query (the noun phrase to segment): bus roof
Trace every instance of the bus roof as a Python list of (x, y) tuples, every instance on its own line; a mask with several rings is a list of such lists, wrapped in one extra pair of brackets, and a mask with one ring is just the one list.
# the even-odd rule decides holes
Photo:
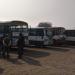
[(28, 27), (28, 23), (23, 21), (18, 21), (14, 20), (16, 21), (12, 21), (4, 22), (0, 22), (0, 26), (1, 26), (4, 25), (2, 26), (8, 25), (15, 26), (20, 25), (24, 25)]
[(34, 28), (29, 28), (32, 29), (51, 29), (49, 28), (41, 27), (38, 27)]
[(34, 29), (66, 29), (63, 27), (34, 27), (36, 28), (31, 28)]

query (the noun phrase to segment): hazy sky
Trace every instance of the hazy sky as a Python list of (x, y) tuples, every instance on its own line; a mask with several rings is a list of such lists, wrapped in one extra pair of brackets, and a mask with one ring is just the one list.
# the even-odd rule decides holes
[(0, 0), (0, 21), (11, 20), (22, 20), (28, 22), (30, 26), (31, 25), (33, 27), (37, 26), (39, 22), (52, 22), (53, 24), (53, 26), (62, 26), (69, 29), (72, 28), (70, 29), (75, 29), (75, 0)]

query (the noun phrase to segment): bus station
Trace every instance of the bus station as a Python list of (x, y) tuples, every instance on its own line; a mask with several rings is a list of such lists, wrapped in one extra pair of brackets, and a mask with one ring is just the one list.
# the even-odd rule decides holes
[[(11, 44), (12, 52), (10, 48), (10, 58), (8, 59), (3, 59), (0, 55), (0, 75), (38, 75), (36, 74), (43, 75), (65, 75), (63, 74), (70, 75), (74, 75), (75, 73), (75, 46), (71, 45), (62, 45), (66, 42), (63, 41), (68, 41), (69, 43), (69, 39), (72, 44), (74, 36), (74, 34), (71, 34), (69, 30), (69, 32), (62, 27), (46, 28), (30, 28), (29, 29), (28, 24), (27, 22), (19, 21), (12, 21), (10, 22), (0, 23), (0, 37), (4, 37), (8, 34), (11, 39)], [(18, 54), (15, 48), (17, 48), (16, 42), (17, 42), (20, 32), (21, 33), (24, 35), (25, 42), (25, 46), (23, 54), (23, 58), (19, 59), (17, 58)], [(71, 37), (72, 39), (72, 40), (70, 39)], [(64, 37), (65, 39), (62, 38)]]

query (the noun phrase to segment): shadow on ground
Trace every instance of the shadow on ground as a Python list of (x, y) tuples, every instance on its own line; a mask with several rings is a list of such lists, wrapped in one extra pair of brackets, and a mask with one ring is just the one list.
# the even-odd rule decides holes
[(0, 75), (4, 73), (4, 69), (2, 68), (0, 68)]
[(37, 60), (33, 58), (28, 56), (24, 56), (22, 60), (31, 65), (41, 66), (41, 63)]
[(36, 50), (32, 50), (26, 49), (24, 53), (25, 56), (34, 57), (34, 58), (45, 57), (50, 55), (50, 53), (43, 50), (41, 51)]
[(41, 66), (40, 62), (37, 60), (33, 58), (26, 56), (25, 55), (22, 59), (21, 58), (19, 62), (19, 59), (15, 58), (12, 58), (8, 59), (9, 62), (16, 65), (21, 65), (26, 63), (23, 62), (25, 62), (31, 65)]
[[(29, 50), (29, 49), (26, 49), (24, 50), (24, 55), (23, 55), (23, 58), (21, 59), (22, 61), (18, 61), (19, 59), (18, 58), (11, 58), (7, 60), (12, 63), (12, 64), (21, 65), (21, 64), (25, 64), (24, 62), (28, 63), (29, 64), (31, 65), (41, 66), (41, 64), (40, 61), (36, 60), (36, 58), (40, 58), (40, 57), (46, 57), (46, 56), (49, 56), (50, 54), (49, 52), (45, 52), (45, 51), (38, 51), (38, 50)], [(16, 54), (16, 52), (10, 52)], [(21, 62), (24, 61), (23, 63)], [(13, 57), (11, 56), (11, 57)]]
[(39, 66), (41, 66), (41, 63), (37, 60), (34, 58), (45, 57), (50, 55), (50, 53), (48, 52), (43, 51), (33, 50), (25, 49), (24, 56), (23, 55), (23, 60), (29, 64)]
[(23, 64), (21, 60), (20, 62), (17, 58), (11, 58), (7, 60), (13, 64), (20, 65), (22, 65)]
[(70, 50), (70, 49), (62, 47), (54, 46), (50, 46), (52, 47), (45, 47), (44, 50), (49, 50), (47, 51), (51, 50), (55, 51), (66, 52)]
[(58, 47), (51, 47), (48, 49), (53, 50), (62, 52), (66, 52), (70, 50), (69, 49)]
[[(42, 51), (47, 50), (45, 51), (50, 50), (63, 52), (66, 52), (70, 50), (68, 45), (67, 47), (69, 48), (66, 48), (66, 46), (49, 46), (50, 47), (36, 47), (37, 48), (41, 50), (42, 48)], [(32, 47), (32, 48), (36, 48), (34, 47)]]

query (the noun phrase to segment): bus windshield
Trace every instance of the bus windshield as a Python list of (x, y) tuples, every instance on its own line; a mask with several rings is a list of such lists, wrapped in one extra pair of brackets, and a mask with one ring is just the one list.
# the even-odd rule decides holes
[(32, 36), (44, 36), (44, 30), (42, 29), (30, 29), (29, 31), (29, 35)]

